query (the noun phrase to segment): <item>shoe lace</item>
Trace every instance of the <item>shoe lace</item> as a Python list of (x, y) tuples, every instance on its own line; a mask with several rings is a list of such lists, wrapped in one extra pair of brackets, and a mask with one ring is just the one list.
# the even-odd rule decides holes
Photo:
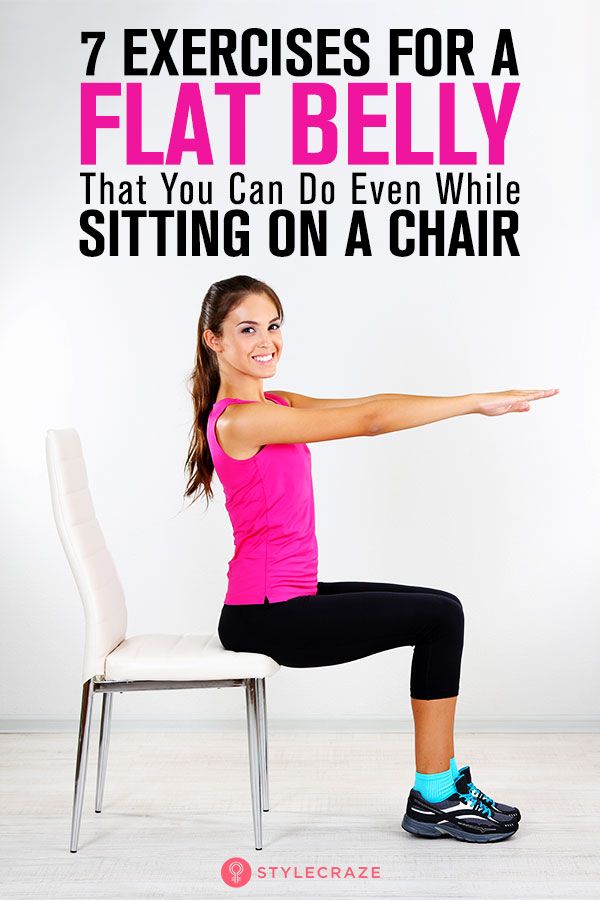
[(492, 812), (490, 807), (480, 798), (471, 793), (458, 793), (464, 803), (468, 805), (476, 811), (482, 813), (492, 819)]
[(473, 782), (469, 782), (468, 787), (472, 795), (476, 797), (485, 803), (491, 806), (496, 802), (489, 796), (476, 787)]

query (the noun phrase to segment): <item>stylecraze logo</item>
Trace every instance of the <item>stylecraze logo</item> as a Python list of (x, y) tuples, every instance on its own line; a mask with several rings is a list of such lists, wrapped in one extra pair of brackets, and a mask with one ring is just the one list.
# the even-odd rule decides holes
[[(282, 866), (257, 866), (254, 878), (261, 880), (295, 881), (300, 880), (332, 880), (339, 881), (372, 880), (381, 878), (380, 866), (358, 865)], [(242, 887), (248, 883), (252, 876), (252, 869), (248, 861), (240, 857), (232, 857), (224, 862), (221, 868), (221, 875), (224, 882), (232, 887)]]

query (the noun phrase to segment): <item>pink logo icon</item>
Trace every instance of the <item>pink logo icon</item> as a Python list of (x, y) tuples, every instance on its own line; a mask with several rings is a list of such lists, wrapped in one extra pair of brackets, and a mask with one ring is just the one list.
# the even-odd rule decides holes
[(221, 875), (224, 882), (232, 887), (241, 887), (247, 884), (250, 879), (252, 872), (250, 864), (244, 858), (238, 857), (232, 857), (224, 862), (221, 869)]

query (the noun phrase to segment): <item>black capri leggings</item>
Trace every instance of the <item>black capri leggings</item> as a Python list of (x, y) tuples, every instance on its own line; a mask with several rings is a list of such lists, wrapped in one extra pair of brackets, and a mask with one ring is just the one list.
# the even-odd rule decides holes
[(316, 595), (298, 596), (283, 602), (239, 605), (223, 604), (217, 633), (224, 649), (265, 654), (283, 666), (300, 668), (336, 665), (408, 644), (414, 647), (410, 681), (410, 697), (417, 699), (438, 699), (458, 696), (464, 633), (464, 616), (461, 601), (451, 593), (437, 589), (388, 583), (376, 583), (356, 581), (328, 582), (319, 581)]

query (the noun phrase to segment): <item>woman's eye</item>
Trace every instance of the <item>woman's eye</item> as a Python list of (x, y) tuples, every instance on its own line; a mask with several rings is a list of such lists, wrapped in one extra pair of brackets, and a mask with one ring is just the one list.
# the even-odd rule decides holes
[[(254, 330), (251, 326), (247, 326), (242, 330), (242, 334), (244, 334)], [(268, 327), (274, 327), (279, 330), (281, 324), (277, 323), (272, 323), (272, 325)]]

